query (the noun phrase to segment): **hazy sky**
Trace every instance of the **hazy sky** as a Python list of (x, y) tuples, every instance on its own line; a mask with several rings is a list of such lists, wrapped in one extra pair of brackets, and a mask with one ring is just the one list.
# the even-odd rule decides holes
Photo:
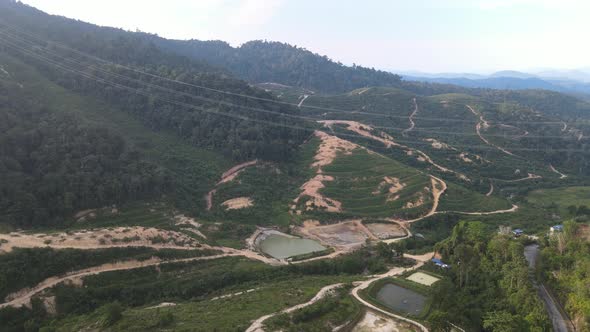
[(590, 0), (369, 0), (359, 1), (337, 0), (165, 0), (22, 0), (44, 11), (98, 24), (155, 33), (163, 37), (181, 39), (221, 39), (236, 45), (254, 39), (276, 40), (298, 45), (347, 64), (357, 63), (365, 66), (395, 70), (415, 70), (433, 72), (485, 72), (507, 69), (525, 70), (539, 68), (553, 68), (570, 69), (590, 66), (590, 44), (587, 39), (590, 28)]

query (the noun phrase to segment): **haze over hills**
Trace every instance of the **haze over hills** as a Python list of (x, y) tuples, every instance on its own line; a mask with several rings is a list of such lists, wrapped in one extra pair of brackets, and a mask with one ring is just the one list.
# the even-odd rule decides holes
[(410, 72), (403, 76), (403, 80), (416, 81), (450, 84), (472, 88), (511, 89), (542, 89), (567, 93), (576, 94), (590, 95), (590, 72), (579, 70), (564, 71), (560, 70), (547, 70), (538, 72), (530, 73), (508, 70), (493, 73), (488, 75), (481, 74), (459, 73), (442, 73), (438, 74), (432, 73)]
[[(236, 48), (222, 41), (170, 40), (155, 35), (99, 26), (46, 13), (14, 1), (0, 0), (0, 331), (367, 331), (382, 323), (388, 330), (549, 331), (556, 321), (583, 329), (590, 327), (587, 290), (590, 166), (590, 102), (557, 89), (556, 81), (507, 70), (488, 76), (461, 74), (455, 77), (408, 80), (395, 74), (359, 66), (345, 66), (326, 57), (282, 42), (253, 41)], [(524, 247), (534, 240), (543, 247), (538, 281), (527, 265)], [(538, 294), (537, 284), (560, 290), (558, 299)], [(564, 225), (564, 231), (546, 237), (549, 226)], [(545, 310), (562, 302), (566, 310)], [(510, 231), (517, 228), (525, 229), (520, 238)], [(563, 311), (577, 320), (567, 324)], [(389, 291), (407, 291), (407, 299)]]

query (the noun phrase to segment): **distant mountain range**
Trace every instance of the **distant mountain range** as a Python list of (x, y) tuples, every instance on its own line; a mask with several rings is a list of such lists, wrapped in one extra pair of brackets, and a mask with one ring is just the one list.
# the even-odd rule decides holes
[(497, 72), (487, 75), (468, 73), (441, 73), (437, 74), (416, 72), (410, 72), (402, 73), (403, 79), (407, 81), (415, 81), (450, 84), (471, 88), (509, 89), (510, 90), (533, 89), (542, 89), (579, 95), (581, 94), (590, 96), (590, 71), (582, 69), (580, 70), (545, 70), (534, 73), (530, 73), (508, 70)]

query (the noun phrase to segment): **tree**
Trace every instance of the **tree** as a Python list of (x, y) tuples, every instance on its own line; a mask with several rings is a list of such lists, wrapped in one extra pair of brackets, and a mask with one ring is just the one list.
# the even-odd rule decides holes
[(119, 302), (114, 302), (104, 306), (105, 314), (104, 326), (110, 326), (119, 321), (122, 317), (123, 308)]
[(522, 321), (521, 323), (522, 318), (516, 315), (511, 314), (505, 311), (495, 311), (486, 314), (483, 323), (483, 327), (487, 330), (493, 332), (508, 332), (515, 331), (513, 332), (523, 331)]
[(428, 321), (430, 325), (430, 330), (434, 332), (450, 332), (452, 329), (449, 323), (449, 318), (447, 313), (439, 310), (435, 310), (428, 316)]

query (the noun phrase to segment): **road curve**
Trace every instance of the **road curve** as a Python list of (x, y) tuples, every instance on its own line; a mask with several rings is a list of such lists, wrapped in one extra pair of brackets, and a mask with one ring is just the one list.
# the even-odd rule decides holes
[(133, 269), (145, 267), (156, 266), (169, 263), (190, 262), (194, 261), (215, 259), (233, 256), (239, 256), (239, 254), (231, 254), (227, 253), (225, 254), (170, 260), (165, 261), (157, 258), (153, 258), (145, 261), (137, 261), (137, 260), (112, 263), (105, 264), (72, 272), (60, 277), (52, 277), (48, 278), (31, 288), (21, 290), (8, 296), (11, 299), (7, 302), (0, 304), (0, 308), (11, 306), (18, 307), (29, 304), (32, 297), (44, 290), (48, 289), (68, 280), (72, 281), (84, 277), (112, 271), (116, 271)]
[(343, 283), (338, 283), (323, 287), (312, 299), (307, 302), (290, 307), (281, 311), (262, 316), (254, 321), (246, 331), (247, 332), (264, 332), (263, 325), (264, 321), (276, 315), (284, 313), (290, 313), (308, 306), (313, 304), (322, 299), (331, 292), (331, 291), (344, 285)]
[[(380, 279), (393, 276), (398, 275), (410, 270), (413, 270), (421, 266), (426, 262), (422, 261), (418, 261), (415, 265), (409, 268), (394, 268), (383, 274), (374, 277), (365, 281), (360, 282), (357, 286), (353, 288), (352, 293), (353, 297), (362, 304), (366, 307), (393, 318), (399, 320), (409, 323), (419, 328), (422, 332), (427, 332), (428, 330), (425, 326), (420, 323), (399, 315), (389, 312), (378, 307), (370, 303), (365, 300), (359, 295), (359, 291), (367, 288), (372, 283)], [(425, 256), (416, 256), (416, 258), (420, 257), (421, 258)], [(405, 255), (409, 257), (413, 256)]]
[[(545, 304), (545, 308), (552, 322), (553, 330), (556, 332), (563, 332), (574, 331), (573, 327), (570, 322), (570, 321), (562, 312), (559, 305), (551, 295), (543, 284), (537, 282), (533, 274), (531, 272), (530, 278), (534, 286), (537, 290), (538, 295)], [(538, 260), (539, 251), (539, 247), (536, 243), (532, 245), (529, 245), (524, 248), (524, 255), (530, 269), (534, 269)]]
[(410, 125), (411, 126), (404, 130), (403, 129), (402, 134), (403, 136), (407, 136), (407, 132), (408, 132), (412, 131), (415, 127), (415, 123), (413, 120), (413, 118), (417, 113), (419, 109), (418, 106), (416, 99), (417, 98), (413, 98), (414, 109), (412, 113), (410, 114), (408, 118)]
[(482, 114), (478, 112), (473, 108), (469, 105), (465, 105), (475, 116), (479, 117), (479, 121), (476, 125), (476, 132), (479, 137), (482, 141), (488, 145), (493, 147), (506, 154), (511, 156), (515, 156), (513, 153), (497, 145), (492, 143), (485, 138), (481, 133), (481, 128), (485, 128), (490, 127), (488, 123), (484, 118)]

